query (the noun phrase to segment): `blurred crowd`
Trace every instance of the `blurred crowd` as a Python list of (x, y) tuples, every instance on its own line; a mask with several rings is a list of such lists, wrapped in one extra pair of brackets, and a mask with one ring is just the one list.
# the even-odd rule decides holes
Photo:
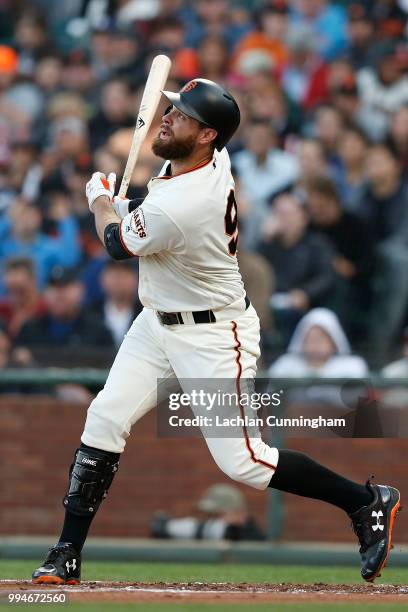
[[(236, 97), (242, 112), (242, 124), (228, 146), (235, 176), (240, 218), (239, 260), (247, 290), (261, 318), (264, 367), (282, 376), (320, 374), (333, 356), (345, 376), (380, 369), (401, 353), (408, 319), (408, 91), (407, 0), (336, 1), (308, 0), (79, 0), (51, 3), (45, 0), (1, 0), (0, 9), (0, 368), (36, 365), (108, 365), (130, 323), (142, 307), (137, 297), (138, 261), (110, 262), (97, 237), (83, 190), (92, 171), (123, 173), (141, 96), (152, 57), (162, 51), (174, 60), (167, 88), (175, 90), (194, 76), (209, 78), (226, 86)], [(144, 198), (148, 180), (162, 164), (152, 153), (146, 140), (128, 192), (131, 198)], [(386, 370), (388, 376), (408, 363), (406, 354), (399, 367)], [(309, 353), (310, 364), (301, 363)]]

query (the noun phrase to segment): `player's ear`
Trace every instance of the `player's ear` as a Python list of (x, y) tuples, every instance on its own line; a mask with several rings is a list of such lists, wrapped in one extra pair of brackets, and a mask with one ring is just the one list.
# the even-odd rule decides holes
[(208, 127), (204, 126), (201, 130), (198, 140), (200, 144), (209, 144), (215, 141), (217, 137), (217, 132), (215, 129)]

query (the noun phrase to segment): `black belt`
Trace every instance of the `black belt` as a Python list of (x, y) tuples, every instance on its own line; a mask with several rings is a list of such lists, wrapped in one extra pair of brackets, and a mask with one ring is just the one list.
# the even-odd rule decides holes
[[(164, 325), (171, 325), (184, 324), (181, 312), (177, 312), (169, 313), (157, 311), (157, 315), (160, 321)], [(195, 311), (191, 313), (195, 324), (206, 323), (212, 323), (216, 322), (216, 318), (214, 312), (211, 310), (204, 311)], [(250, 304), (250, 301), (246, 295), (245, 297), (245, 310), (247, 310)]]

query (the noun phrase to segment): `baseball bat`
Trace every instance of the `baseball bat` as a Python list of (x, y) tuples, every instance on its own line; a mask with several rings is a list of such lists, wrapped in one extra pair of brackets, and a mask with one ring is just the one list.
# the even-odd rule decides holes
[(164, 54), (156, 56), (153, 60), (146, 83), (141, 102), (137, 118), (136, 125), (128, 158), (119, 191), (118, 196), (125, 198), (128, 188), (138, 157), (141, 146), (148, 132), (161, 98), (161, 91), (164, 87), (168, 76), (171, 65), (171, 60)]

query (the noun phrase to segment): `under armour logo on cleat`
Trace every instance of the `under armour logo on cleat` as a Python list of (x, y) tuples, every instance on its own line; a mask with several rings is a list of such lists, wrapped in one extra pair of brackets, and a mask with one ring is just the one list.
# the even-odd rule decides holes
[(68, 573), (71, 571), (69, 570), (75, 570), (76, 568), (76, 560), (74, 557), (71, 564), (67, 561), (65, 565)]
[(381, 511), (378, 512), (374, 511), (373, 510), (371, 516), (376, 518), (377, 521), (376, 524), (372, 525), (372, 530), (375, 531), (379, 530), (383, 531), (384, 529), (384, 525), (380, 523), (380, 517), (383, 517), (383, 512)]

